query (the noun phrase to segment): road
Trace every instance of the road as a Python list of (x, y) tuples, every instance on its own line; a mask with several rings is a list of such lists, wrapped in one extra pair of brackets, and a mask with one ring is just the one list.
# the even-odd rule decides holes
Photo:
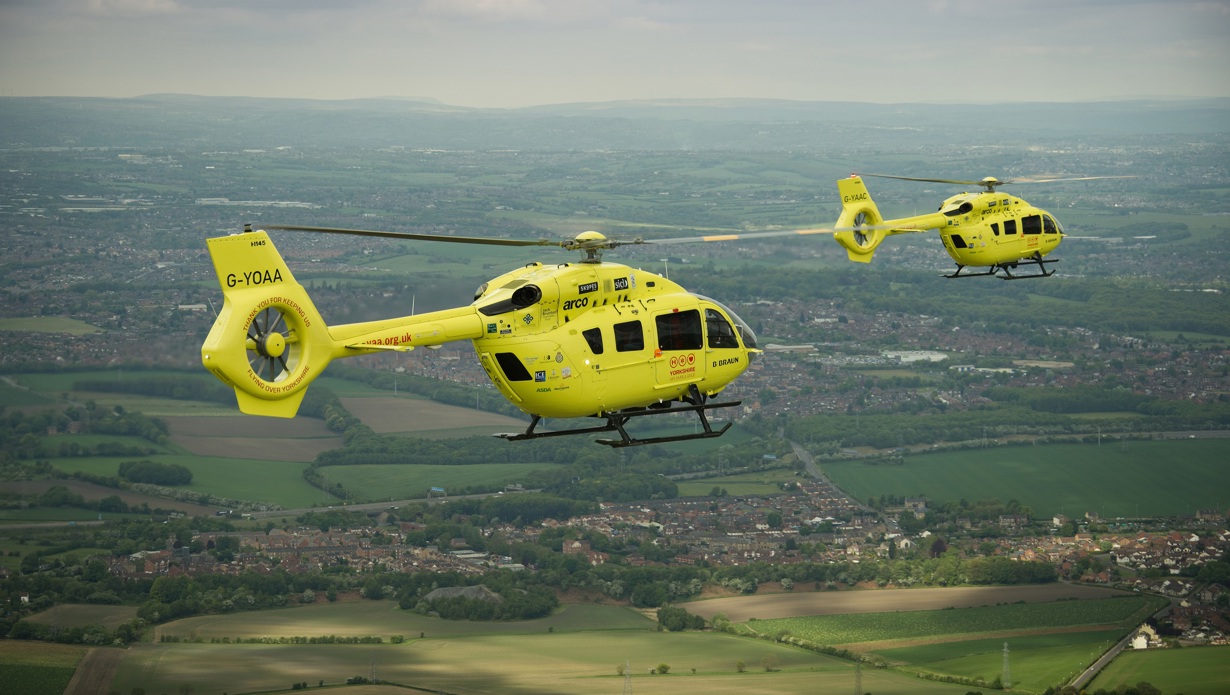
[(860, 509), (866, 512), (875, 513), (872, 509), (837, 486), (830, 480), (826, 476), (815, 462), (811, 454), (802, 446), (792, 441), (789, 441), (793, 451), (796, 456), (803, 464), (808, 475), (821, 482), (827, 484), (835, 490), (839, 491)]
[[(1070, 684), (1079, 692), (1092, 681), (1094, 677), (1125, 649), (1139, 630), (1139, 625), (1132, 631), (1076, 677)], [(1174, 599), (1168, 604), (1152, 615), (1153, 618), (1161, 618), (1172, 610)]]

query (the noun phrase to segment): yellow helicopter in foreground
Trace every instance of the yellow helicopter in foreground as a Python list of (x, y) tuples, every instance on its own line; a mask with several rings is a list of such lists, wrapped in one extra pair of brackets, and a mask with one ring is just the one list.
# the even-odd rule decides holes
[[(652, 272), (601, 261), (602, 251), (626, 244), (698, 243), (760, 237), (832, 233), (829, 228), (618, 242), (592, 230), (562, 241), (496, 239), (315, 227), (277, 226), (269, 229), (343, 233), (390, 238), (513, 246), (554, 246), (583, 253), (579, 263), (530, 263), (482, 284), (468, 306), (383, 320), (328, 327), (302, 285), (297, 282), (266, 231), (253, 231), (249, 224), (241, 234), (208, 239), (208, 246), (225, 302), (202, 347), (203, 366), (235, 390), (242, 413), (293, 418), (309, 386), (334, 359), (391, 350), (404, 351), (470, 339), (484, 372), (503, 396), (532, 418), (526, 432), (497, 435), (510, 440), (614, 431), (619, 437), (597, 441), (615, 447), (721, 436), (731, 424), (715, 430), (706, 419), (706, 411), (740, 404), (709, 401), (744, 372), (759, 350), (753, 330), (729, 308)], [(624, 427), (634, 417), (680, 412), (696, 413), (704, 430), (677, 436), (636, 439)], [(604, 423), (572, 430), (537, 431), (542, 418), (596, 417)]]
[[(845, 248), (851, 261), (868, 263), (883, 240), (892, 235), (937, 230), (946, 250), (957, 264), (957, 270), (945, 276), (949, 278), (996, 275), (1002, 271), (1001, 279), (1007, 280), (1051, 276), (1055, 272), (1046, 267), (1058, 260), (1045, 258), (1062, 242), (1065, 233), (1055, 217), (1019, 198), (998, 192), (997, 188), (1008, 184), (1057, 182), (1123, 178), (1131, 176), (1107, 176), (1000, 180), (994, 177), (987, 177), (979, 181), (921, 178), (875, 174), (869, 175), (882, 178), (984, 187), (985, 191), (959, 194), (946, 199), (935, 213), (891, 220), (884, 219), (859, 176), (855, 175), (838, 182), (843, 208), (837, 223), (836, 241)], [(1013, 274), (1019, 266), (1035, 266), (1032, 274)], [(986, 269), (981, 272), (961, 272), (969, 267)]]

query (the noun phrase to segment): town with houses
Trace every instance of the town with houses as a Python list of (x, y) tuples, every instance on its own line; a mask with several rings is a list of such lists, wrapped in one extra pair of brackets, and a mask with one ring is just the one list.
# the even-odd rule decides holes
[[(799, 481), (780, 494), (762, 497), (687, 498), (618, 504), (602, 503), (598, 512), (565, 520), (548, 519), (532, 526), (499, 525), (483, 528), (482, 537), (510, 543), (536, 543), (545, 530), (565, 531), (561, 553), (580, 556), (586, 564), (733, 566), (764, 563), (781, 566), (799, 563), (872, 564), (894, 558), (925, 558), (937, 537), (933, 532), (902, 533), (899, 516), (926, 513), (926, 499), (908, 498), (904, 506), (879, 512), (867, 509), (825, 482)], [(960, 536), (948, 538), (949, 545), (994, 556), (1053, 565), (1059, 580), (1164, 596), (1172, 602), (1163, 619), (1171, 638), (1190, 644), (1226, 644), (1230, 636), (1230, 595), (1221, 584), (1198, 580), (1196, 570), (1230, 553), (1230, 533), (1223, 513), (1202, 510), (1195, 518), (1179, 520), (1102, 520), (1093, 511), (1076, 520), (1060, 515), (1044, 521), (1011, 514), (980, 523), (959, 519)], [(423, 524), (398, 519), (396, 509), (368, 513), (375, 526), (327, 529), (296, 525), (252, 531), (200, 533), (192, 544), (213, 549), (221, 537), (232, 536), (240, 547), (233, 560), (223, 563), (207, 552), (194, 553), (186, 546), (145, 551), (111, 559), (110, 572), (123, 577), (177, 576), (198, 573), (314, 573), (342, 564), (355, 572), (451, 572), (474, 575), (497, 571), (533, 572), (537, 568), (519, 563), (512, 557), (479, 549), (456, 537), (448, 546), (408, 544), (410, 535), (423, 530)], [(616, 557), (591, 547), (582, 537), (592, 532), (623, 543), (656, 548), (654, 561), (635, 551)], [(919, 577), (887, 577), (877, 582), (880, 587), (922, 586)], [(1136, 646), (1156, 648), (1168, 643), (1154, 635)], [(1078, 529), (1073, 535), (1059, 535), (1063, 529)]]

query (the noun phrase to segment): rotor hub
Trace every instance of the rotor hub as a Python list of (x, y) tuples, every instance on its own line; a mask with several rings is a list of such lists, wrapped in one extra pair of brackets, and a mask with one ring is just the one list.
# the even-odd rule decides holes
[(271, 332), (260, 337), (256, 342), (256, 349), (263, 357), (277, 358), (282, 356), (285, 352), (287, 345), (285, 337), (281, 334), (276, 332)]

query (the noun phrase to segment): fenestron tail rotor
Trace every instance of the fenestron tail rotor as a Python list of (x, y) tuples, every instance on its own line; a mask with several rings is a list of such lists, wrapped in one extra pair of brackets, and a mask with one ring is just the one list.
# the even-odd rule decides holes
[(254, 374), (262, 380), (273, 383), (283, 380), (293, 367), (298, 357), (297, 338), (288, 324), (285, 316), (278, 308), (269, 307), (256, 314), (247, 329), (247, 337), (245, 344), (249, 364)]
[(866, 212), (860, 212), (854, 217), (852, 234), (855, 241), (860, 247), (868, 246), (869, 240), (865, 230), (868, 224), (868, 216)]

